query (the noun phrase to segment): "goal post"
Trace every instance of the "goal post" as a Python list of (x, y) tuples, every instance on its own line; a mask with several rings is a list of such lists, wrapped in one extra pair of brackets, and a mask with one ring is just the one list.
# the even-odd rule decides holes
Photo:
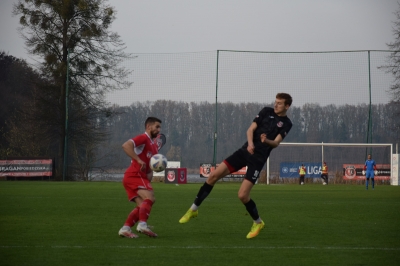
[(367, 158), (367, 154), (371, 154), (377, 165), (378, 169), (384, 165), (387, 167), (390, 165), (390, 185), (398, 185), (398, 179), (396, 183), (395, 178), (398, 178), (394, 170), (393, 159), (393, 144), (389, 143), (311, 143), (295, 143), (281, 142), (278, 149), (272, 151), (270, 158), (268, 158), (266, 165), (266, 180), (269, 185), (271, 177), (280, 177), (280, 165), (284, 162), (300, 163), (313, 162), (319, 162), (320, 166), (325, 160), (327, 163), (330, 171), (343, 171), (343, 165), (350, 164), (364, 165), (365, 161)]

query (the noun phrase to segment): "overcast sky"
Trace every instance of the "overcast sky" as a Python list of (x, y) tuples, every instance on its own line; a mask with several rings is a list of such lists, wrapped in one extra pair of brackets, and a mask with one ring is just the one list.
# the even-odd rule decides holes
[(391, 22), (395, 19), (393, 11), (397, 9), (397, 0), (263, 0), (233, 0), (221, 1), (217, 0), (187, 1), (178, 0), (158, 1), (129, 1), (133, 4), (127, 4), (123, 0), (110, 2), (119, 12), (115, 27), (127, 43), (129, 50), (136, 52), (188, 52), (218, 50), (281, 51), (314, 51), (378, 49), (387, 49), (386, 43), (393, 39)]
[[(338, 51), (361, 50), (388, 50), (386, 44), (394, 40), (392, 29), (395, 18), (394, 12), (398, 7), (397, 0), (257, 0), (144, 0), (110, 0), (109, 4), (117, 9), (117, 16), (112, 29), (120, 34), (127, 47), (126, 52), (133, 53), (180, 53), (225, 50), (294, 52), (301, 51)], [(0, 0), (0, 48), (11, 55), (31, 61), (24, 48), (24, 44), (17, 31), (19, 17), (12, 17), (12, 7), (16, 0)]]
[[(386, 43), (393, 41), (392, 23), (395, 19), (393, 12), (399, 7), (396, 0), (243, 0), (156, 0), (110, 0), (109, 4), (115, 7), (117, 11), (117, 18), (113, 25), (113, 30), (118, 32), (127, 46), (127, 51), (134, 53), (171, 53), (225, 50), (269, 51), (311, 51), (364, 50), (387, 49)], [(17, 0), (0, 0), (0, 48), (13, 55), (19, 57), (27, 58), (23, 44), (17, 32), (18, 17), (12, 17), (12, 6)]]

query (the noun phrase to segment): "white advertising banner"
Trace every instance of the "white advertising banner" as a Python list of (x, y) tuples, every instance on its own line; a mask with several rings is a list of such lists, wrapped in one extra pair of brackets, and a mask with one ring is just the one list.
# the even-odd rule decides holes
[(398, 186), (399, 184), (400, 172), (399, 154), (393, 154), (392, 157), (392, 166), (393, 164), (391, 179), (391, 185), (393, 185)]
[[(180, 161), (169, 161), (167, 163), (167, 167), (165, 168), (180, 168)], [(156, 177), (164, 177), (165, 173), (165, 171), (161, 171), (163, 172), (153, 172), (153, 176)]]

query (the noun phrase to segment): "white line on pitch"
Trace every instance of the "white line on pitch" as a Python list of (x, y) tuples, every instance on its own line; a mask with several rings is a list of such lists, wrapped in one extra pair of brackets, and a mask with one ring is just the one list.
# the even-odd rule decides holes
[(386, 247), (306, 247), (299, 247), (293, 246), (295, 247), (273, 246), (222, 246), (224, 247), (216, 246), (137, 246), (133, 245), (131, 246), (0, 246), (0, 248), (4, 249), (21, 248), (43, 248), (66, 249), (79, 249), (102, 248), (120, 248), (133, 249), (131, 248), (152, 249), (164, 248), (173, 249), (311, 249), (322, 250), (326, 249), (335, 250), (371, 250), (394, 251), (400, 251), (400, 247), (392, 247), (394, 248)]

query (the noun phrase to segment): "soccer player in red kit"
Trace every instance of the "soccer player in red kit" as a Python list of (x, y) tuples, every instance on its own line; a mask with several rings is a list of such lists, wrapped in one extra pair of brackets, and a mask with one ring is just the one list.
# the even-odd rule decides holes
[(136, 202), (136, 208), (131, 211), (126, 220), (123, 226), (119, 231), (119, 236), (130, 238), (137, 238), (138, 236), (132, 232), (131, 228), (138, 222), (136, 230), (151, 237), (157, 237), (157, 234), (155, 233), (148, 227), (147, 222), (153, 205), (155, 201), (154, 193), (151, 184), (153, 173), (149, 166), (150, 159), (153, 155), (158, 153), (158, 147), (155, 139), (160, 132), (161, 128), (161, 120), (154, 117), (148, 117), (145, 122), (145, 133), (139, 135), (125, 142), (122, 146), (126, 154), (132, 159), (131, 164), (126, 171), (122, 182), (128, 196), (128, 200)]

